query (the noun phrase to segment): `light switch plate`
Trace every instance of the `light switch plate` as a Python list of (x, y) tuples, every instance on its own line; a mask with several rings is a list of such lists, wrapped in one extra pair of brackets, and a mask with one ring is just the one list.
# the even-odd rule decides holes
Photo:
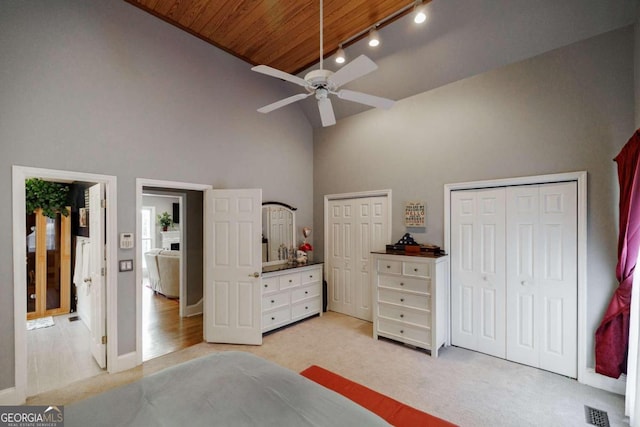
[(120, 272), (131, 271), (133, 270), (133, 260), (120, 260), (119, 263), (119, 270)]

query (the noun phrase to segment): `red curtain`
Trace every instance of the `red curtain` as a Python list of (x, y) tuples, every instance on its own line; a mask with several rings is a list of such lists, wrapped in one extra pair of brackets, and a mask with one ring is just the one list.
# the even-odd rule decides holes
[(596, 332), (595, 343), (596, 372), (610, 377), (617, 378), (627, 370), (627, 361), (631, 292), (634, 272), (640, 246), (640, 132), (639, 128), (614, 160), (617, 162), (620, 191), (619, 212), (619, 220), (620, 228), (618, 242), (618, 261), (616, 269), (616, 276), (619, 283), (601, 323)]

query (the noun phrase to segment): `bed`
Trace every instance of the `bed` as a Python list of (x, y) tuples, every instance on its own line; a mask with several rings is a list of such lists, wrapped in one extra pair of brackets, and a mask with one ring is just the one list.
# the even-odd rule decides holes
[(279, 426), (390, 426), (383, 419), (346, 398), (313, 382), (294, 372), (249, 353), (234, 351), (213, 354), (171, 367), (137, 381), (65, 407), (65, 427), (108, 426)]

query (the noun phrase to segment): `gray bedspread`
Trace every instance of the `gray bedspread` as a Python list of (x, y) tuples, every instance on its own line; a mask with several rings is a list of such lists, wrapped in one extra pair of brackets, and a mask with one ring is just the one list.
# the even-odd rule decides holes
[(342, 396), (315, 383), (292, 371), (248, 353), (235, 352), (216, 353), (171, 367), (137, 381), (65, 407), (65, 427), (122, 426), (181, 426), (185, 427), (202, 426), (389, 426), (384, 420)]

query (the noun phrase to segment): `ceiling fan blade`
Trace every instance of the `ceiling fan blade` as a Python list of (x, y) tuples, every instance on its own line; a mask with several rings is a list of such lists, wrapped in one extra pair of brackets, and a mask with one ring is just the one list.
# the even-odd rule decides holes
[(281, 100), (265, 106), (258, 109), (257, 111), (263, 113), (268, 113), (274, 110), (285, 106), (292, 103), (306, 98), (313, 93), (309, 93), (307, 94), (299, 94), (288, 97)]
[(331, 126), (335, 124), (336, 122), (332, 104), (329, 98), (322, 98), (318, 100), (318, 106), (323, 127)]
[(336, 88), (337, 88), (358, 78), (374, 71), (378, 68), (374, 62), (365, 55), (360, 55), (330, 76), (327, 80)]
[(389, 99), (376, 96), (354, 91), (348, 90), (340, 90), (337, 94), (340, 99), (342, 99), (367, 105), (378, 108), (386, 109), (390, 109), (395, 103), (395, 101)]
[(260, 73), (281, 79), (297, 84), (304, 87), (308, 87), (308, 83), (305, 80), (301, 78), (265, 65), (259, 65), (251, 68), (251, 70)]

